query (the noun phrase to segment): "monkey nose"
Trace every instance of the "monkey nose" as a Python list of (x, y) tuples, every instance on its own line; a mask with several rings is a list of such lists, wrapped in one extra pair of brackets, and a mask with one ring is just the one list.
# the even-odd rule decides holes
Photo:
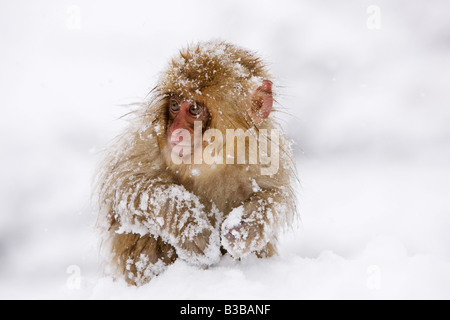
[(188, 140), (189, 138), (190, 140), (190, 134), (187, 130), (181, 129), (175, 129), (171, 134), (169, 138), (170, 142), (173, 147), (178, 146), (189, 146), (190, 144)]

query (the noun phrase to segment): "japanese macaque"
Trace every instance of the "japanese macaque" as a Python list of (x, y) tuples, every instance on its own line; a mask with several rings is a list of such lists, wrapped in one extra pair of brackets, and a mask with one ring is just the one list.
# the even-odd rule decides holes
[(277, 235), (291, 225), (296, 214), (296, 203), (292, 185), (296, 175), (290, 145), (271, 116), (274, 102), (273, 83), (265, 65), (254, 53), (222, 41), (209, 41), (188, 46), (172, 59), (145, 103), (135, 111), (127, 130), (112, 143), (100, 168), (96, 183), (96, 192), (99, 209), (98, 225), (103, 235), (102, 244), (106, 259), (106, 272), (116, 277), (123, 277), (131, 285), (143, 285), (178, 259), (202, 267), (208, 267), (217, 263), (222, 255), (228, 254), (237, 260), (253, 253), (260, 257), (270, 257), (276, 253)]

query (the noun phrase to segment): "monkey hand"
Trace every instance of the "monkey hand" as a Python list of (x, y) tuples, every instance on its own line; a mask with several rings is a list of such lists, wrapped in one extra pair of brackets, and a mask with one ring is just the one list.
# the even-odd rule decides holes
[[(127, 225), (133, 226), (137, 225), (136, 230), (146, 230), (151, 234), (159, 236), (167, 243), (173, 246), (176, 250), (177, 256), (191, 264), (202, 266), (209, 266), (217, 263), (220, 257), (220, 244), (218, 232), (213, 226), (205, 212), (205, 208), (196, 196), (186, 190), (183, 186), (172, 184), (166, 184), (155, 181), (141, 196), (139, 201), (135, 200), (129, 205), (125, 207), (125, 213), (121, 218), (128, 218)], [(130, 206), (132, 206), (136, 214), (132, 215), (127, 214)]]
[[(252, 211), (251, 208), (254, 204), (250, 202), (233, 210), (222, 224), (222, 245), (233, 258), (237, 259), (242, 258), (249, 254), (260, 250), (268, 243), (269, 239), (266, 231), (268, 227), (263, 219), (258, 215), (258, 211)], [(245, 213), (250, 212), (250, 214)]]
[(221, 253), (220, 252), (220, 246), (219, 233), (211, 226), (207, 220), (201, 219), (190, 219), (189, 223), (186, 223), (182, 231), (175, 247), (178, 255), (180, 258), (193, 265), (206, 267), (215, 264), (219, 261)]

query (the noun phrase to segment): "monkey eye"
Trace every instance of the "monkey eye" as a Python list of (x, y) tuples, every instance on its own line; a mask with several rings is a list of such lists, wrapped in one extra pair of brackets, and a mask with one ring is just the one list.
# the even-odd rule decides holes
[(177, 101), (173, 100), (170, 103), (170, 109), (175, 112), (179, 111), (180, 110), (180, 106)]
[(191, 115), (196, 116), (200, 115), (202, 111), (201, 107), (200, 107), (195, 103), (190, 107), (189, 111)]

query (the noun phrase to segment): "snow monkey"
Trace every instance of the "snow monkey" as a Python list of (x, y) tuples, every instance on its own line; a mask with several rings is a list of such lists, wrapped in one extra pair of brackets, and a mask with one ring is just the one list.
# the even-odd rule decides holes
[[(102, 233), (102, 252), (106, 252), (105, 271), (114, 277), (123, 277), (130, 285), (143, 285), (178, 259), (200, 267), (208, 267), (217, 263), (222, 255), (228, 254), (236, 260), (252, 254), (262, 257), (270, 257), (276, 253), (277, 235), (291, 225), (296, 214), (296, 205), (292, 186), (295, 179), (295, 173), (290, 144), (271, 115), (274, 102), (273, 81), (263, 61), (252, 52), (222, 41), (211, 41), (188, 45), (172, 58), (149, 97), (133, 111), (128, 129), (112, 142), (101, 165), (96, 181), (96, 192), (99, 209), (98, 225)], [(241, 157), (242, 148), (248, 152)]]

